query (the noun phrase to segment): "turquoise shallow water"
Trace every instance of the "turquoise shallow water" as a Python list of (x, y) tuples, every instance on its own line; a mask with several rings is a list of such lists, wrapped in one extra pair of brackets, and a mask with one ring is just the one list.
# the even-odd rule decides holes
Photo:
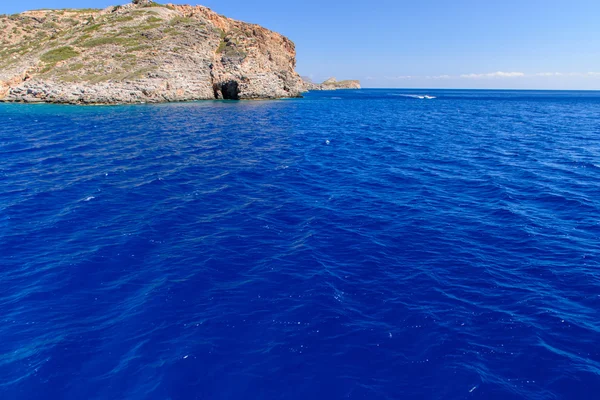
[(303, 99), (266, 102), (213, 102), (107, 107), (0, 105), (0, 399), (592, 399), (600, 390), (600, 92), (450, 91), (363, 90), (311, 93)]

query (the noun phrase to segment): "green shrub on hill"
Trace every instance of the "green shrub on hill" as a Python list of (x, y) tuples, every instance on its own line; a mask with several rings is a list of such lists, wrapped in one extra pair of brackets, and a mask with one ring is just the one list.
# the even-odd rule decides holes
[(69, 46), (64, 46), (66, 47), (61, 47), (47, 52), (40, 57), (40, 60), (48, 64), (55, 64), (62, 61), (75, 57), (79, 55), (79, 53)]

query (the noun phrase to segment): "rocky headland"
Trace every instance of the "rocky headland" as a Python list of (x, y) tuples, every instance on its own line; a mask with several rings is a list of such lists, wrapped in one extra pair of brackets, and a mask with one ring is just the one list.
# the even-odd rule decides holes
[(305, 85), (308, 90), (329, 90), (352, 89), (361, 89), (360, 81), (356, 80), (347, 80), (339, 81), (334, 77), (332, 77), (320, 84), (318, 84), (305, 80)]
[(125, 6), (112, 6), (102, 10), (88, 9), (41, 10), (0, 17), (0, 102), (40, 102), (82, 104), (118, 104), (127, 103), (184, 101), (208, 99), (266, 99), (298, 97), (304, 92), (311, 89), (296, 72), (296, 53), (294, 43), (286, 37), (257, 25), (234, 20), (218, 14), (203, 6), (163, 5), (147, 0), (135, 0)]

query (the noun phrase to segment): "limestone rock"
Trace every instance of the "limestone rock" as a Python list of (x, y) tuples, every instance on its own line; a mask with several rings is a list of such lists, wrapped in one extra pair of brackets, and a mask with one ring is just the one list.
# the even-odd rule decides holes
[(360, 81), (356, 80), (349, 80), (337, 81), (336, 77), (332, 77), (320, 84), (316, 84), (305, 80), (304, 84), (307, 90), (328, 90), (351, 89), (361, 89)]
[(2, 81), (0, 81), (0, 100), (6, 97), (6, 96), (10, 90), (10, 86), (6, 82)]
[(85, 104), (104, 104), (180, 101), (208, 99), (267, 99), (299, 96), (307, 89), (303, 81), (296, 72), (295, 44), (283, 36), (260, 26), (229, 19), (201, 6), (161, 5), (149, 0), (136, 0), (124, 6), (109, 7), (103, 10), (44, 10), (0, 17), (0, 30), (11, 35), (0, 35), (0, 102), (43, 102)]

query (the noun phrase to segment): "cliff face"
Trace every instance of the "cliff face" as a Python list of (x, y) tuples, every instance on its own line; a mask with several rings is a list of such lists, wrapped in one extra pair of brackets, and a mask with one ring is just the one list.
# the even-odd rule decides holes
[(102, 10), (49, 10), (33, 11), (11, 16), (0, 16), (0, 100), (11, 102), (45, 102), (81, 104), (155, 102), (209, 99), (263, 99), (289, 97), (298, 97), (307, 87), (295, 71), (295, 46), (289, 39), (259, 26), (229, 19), (201, 6), (160, 5), (146, 0), (136, 0), (134, 4), (112, 7)]

